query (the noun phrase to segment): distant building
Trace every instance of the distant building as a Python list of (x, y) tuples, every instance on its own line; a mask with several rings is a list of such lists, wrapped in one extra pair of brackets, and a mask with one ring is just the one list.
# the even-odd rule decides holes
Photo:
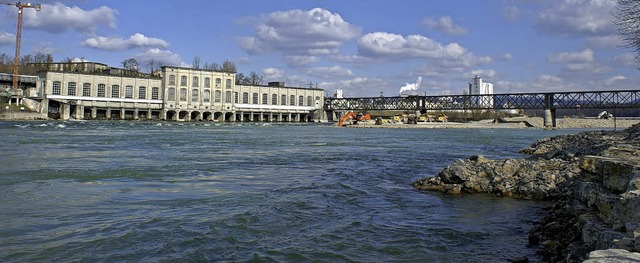
[(344, 98), (343, 95), (343, 90), (341, 89), (336, 89), (333, 94), (333, 98)]
[[(480, 76), (476, 75), (469, 84), (469, 95), (493, 95), (493, 84), (484, 82)], [(475, 102), (478, 106), (483, 107), (492, 108), (494, 103), (493, 96), (483, 96), (476, 98)]]

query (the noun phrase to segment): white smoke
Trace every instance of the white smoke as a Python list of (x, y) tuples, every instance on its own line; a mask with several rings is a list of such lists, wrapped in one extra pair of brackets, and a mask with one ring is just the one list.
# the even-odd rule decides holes
[(406, 94), (409, 95), (415, 95), (418, 93), (416, 92), (420, 87), (422, 79), (422, 76), (419, 76), (416, 81), (415, 83), (407, 83), (402, 87), (401, 88), (399, 92), (400, 95)]

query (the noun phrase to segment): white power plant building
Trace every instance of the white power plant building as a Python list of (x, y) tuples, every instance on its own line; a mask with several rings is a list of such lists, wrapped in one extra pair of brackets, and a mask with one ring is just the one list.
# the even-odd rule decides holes
[[(493, 91), (493, 84), (484, 82), (480, 76), (476, 75), (469, 84), (469, 95), (490, 95), (494, 94)], [(480, 98), (479, 96), (477, 99), (478, 106), (492, 108), (494, 103), (492, 95)]]

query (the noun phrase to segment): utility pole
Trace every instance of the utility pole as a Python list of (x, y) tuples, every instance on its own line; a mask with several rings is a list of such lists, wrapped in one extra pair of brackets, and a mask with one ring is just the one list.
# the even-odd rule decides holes
[(18, 72), (20, 52), (21, 34), (22, 29), (22, 25), (23, 9), (26, 8), (33, 8), (37, 11), (41, 10), (41, 4), (24, 3), (24, 4), (19, 1), (16, 3), (0, 3), (5, 5), (16, 6), (18, 9), (17, 27), (16, 40), (15, 54), (14, 61), (13, 71), (12, 94), (16, 94), (17, 87), (18, 83)]

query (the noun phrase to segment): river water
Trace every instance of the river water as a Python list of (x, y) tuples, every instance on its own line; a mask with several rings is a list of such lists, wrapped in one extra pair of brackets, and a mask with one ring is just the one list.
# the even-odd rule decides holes
[(451, 196), (415, 190), (410, 184), (420, 178), (434, 175), (447, 164), (474, 154), (495, 158), (517, 157), (519, 149), (526, 147), (536, 139), (576, 131), (564, 130), (550, 131), (526, 129), (349, 129), (317, 124), (231, 124), (156, 122), (83, 121), (79, 122), (0, 122), (0, 262), (57, 262), (170, 261), (189, 262), (492, 262), (533, 255), (535, 251), (526, 247), (528, 230), (543, 214), (542, 203), (481, 195)]

